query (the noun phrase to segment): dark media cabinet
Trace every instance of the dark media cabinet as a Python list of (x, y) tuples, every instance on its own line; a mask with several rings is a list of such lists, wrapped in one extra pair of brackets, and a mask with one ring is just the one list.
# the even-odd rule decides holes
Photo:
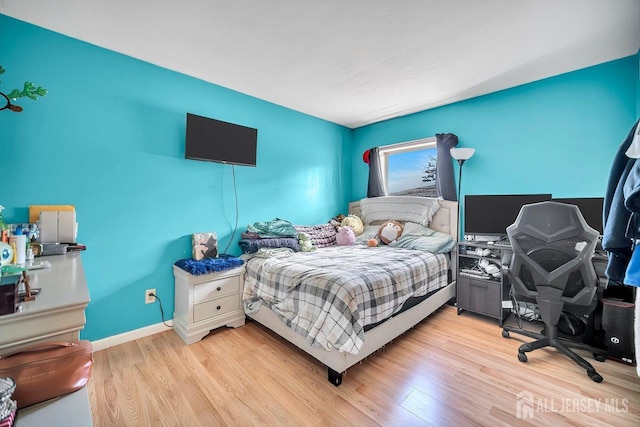
[[(505, 318), (510, 313), (511, 303), (509, 295), (510, 286), (507, 274), (501, 274), (506, 270), (502, 267), (510, 264), (512, 251), (510, 246), (504, 244), (496, 245), (478, 241), (463, 241), (458, 243), (457, 260), (457, 313), (460, 314), (464, 311), (468, 311), (497, 319), (501, 328)], [(500, 275), (496, 277), (486, 273), (479, 265), (482, 259), (494, 265), (499, 269)], [(483, 250), (486, 254), (476, 254), (477, 249)]]

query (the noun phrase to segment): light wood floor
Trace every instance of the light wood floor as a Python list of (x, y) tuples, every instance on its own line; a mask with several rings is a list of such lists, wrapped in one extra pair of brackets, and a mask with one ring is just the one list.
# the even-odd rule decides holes
[[(500, 425), (575, 426), (640, 426), (640, 380), (632, 367), (608, 359), (605, 363), (592, 362), (604, 379), (600, 384), (595, 383), (577, 366), (554, 350), (538, 350), (530, 354), (528, 364), (517, 361), (517, 346), (526, 339), (504, 339), (496, 322), (467, 313), (457, 316), (454, 307), (445, 306), (414, 328), (359, 364), (349, 369), (341, 387), (335, 387), (326, 380), (326, 369), (317, 361), (253, 321), (237, 329), (220, 328), (195, 344), (187, 347), (172, 330), (97, 352), (89, 389), (94, 426), (107, 426), (329, 425), (386, 426), (432, 425), (437, 426)], [(527, 421), (518, 416), (518, 405), (522, 415), (533, 415)]]

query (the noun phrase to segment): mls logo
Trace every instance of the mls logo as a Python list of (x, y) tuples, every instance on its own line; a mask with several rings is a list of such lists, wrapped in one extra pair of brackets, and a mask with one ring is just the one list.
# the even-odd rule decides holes
[(526, 391), (522, 391), (516, 395), (517, 400), (516, 405), (516, 415), (518, 419), (530, 419), (534, 418), (534, 397), (532, 393)]

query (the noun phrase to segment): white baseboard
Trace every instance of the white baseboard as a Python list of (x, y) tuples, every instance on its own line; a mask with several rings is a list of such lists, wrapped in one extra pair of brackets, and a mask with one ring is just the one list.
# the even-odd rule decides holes
[[(124, 333), (97, 340), (92, 342), (93, 352), (98, 351), (131, 341), (132, 341), (162, 332), (170, 329), (161, 322), (156, 324), (134, 330)], [(172, 325), (171, 321), (167, 324)]]

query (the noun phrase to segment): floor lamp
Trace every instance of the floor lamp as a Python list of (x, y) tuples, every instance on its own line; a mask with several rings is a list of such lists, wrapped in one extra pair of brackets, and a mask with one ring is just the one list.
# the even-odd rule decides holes
[(450, 153), (453, 159), (454, 159), (458, 162), (459, 166), (458, 193), (457, 192), (458, 202), (458, 240), (465, 240), (460, 238), (460, 230), (463, 228), (460, 226), (461, 222), (460, 214), (461, 192), (461, 187), (462, 167), (465, 161), (469, 159), (473, 156), (475, 152), (475, 148), (451, 148)]

